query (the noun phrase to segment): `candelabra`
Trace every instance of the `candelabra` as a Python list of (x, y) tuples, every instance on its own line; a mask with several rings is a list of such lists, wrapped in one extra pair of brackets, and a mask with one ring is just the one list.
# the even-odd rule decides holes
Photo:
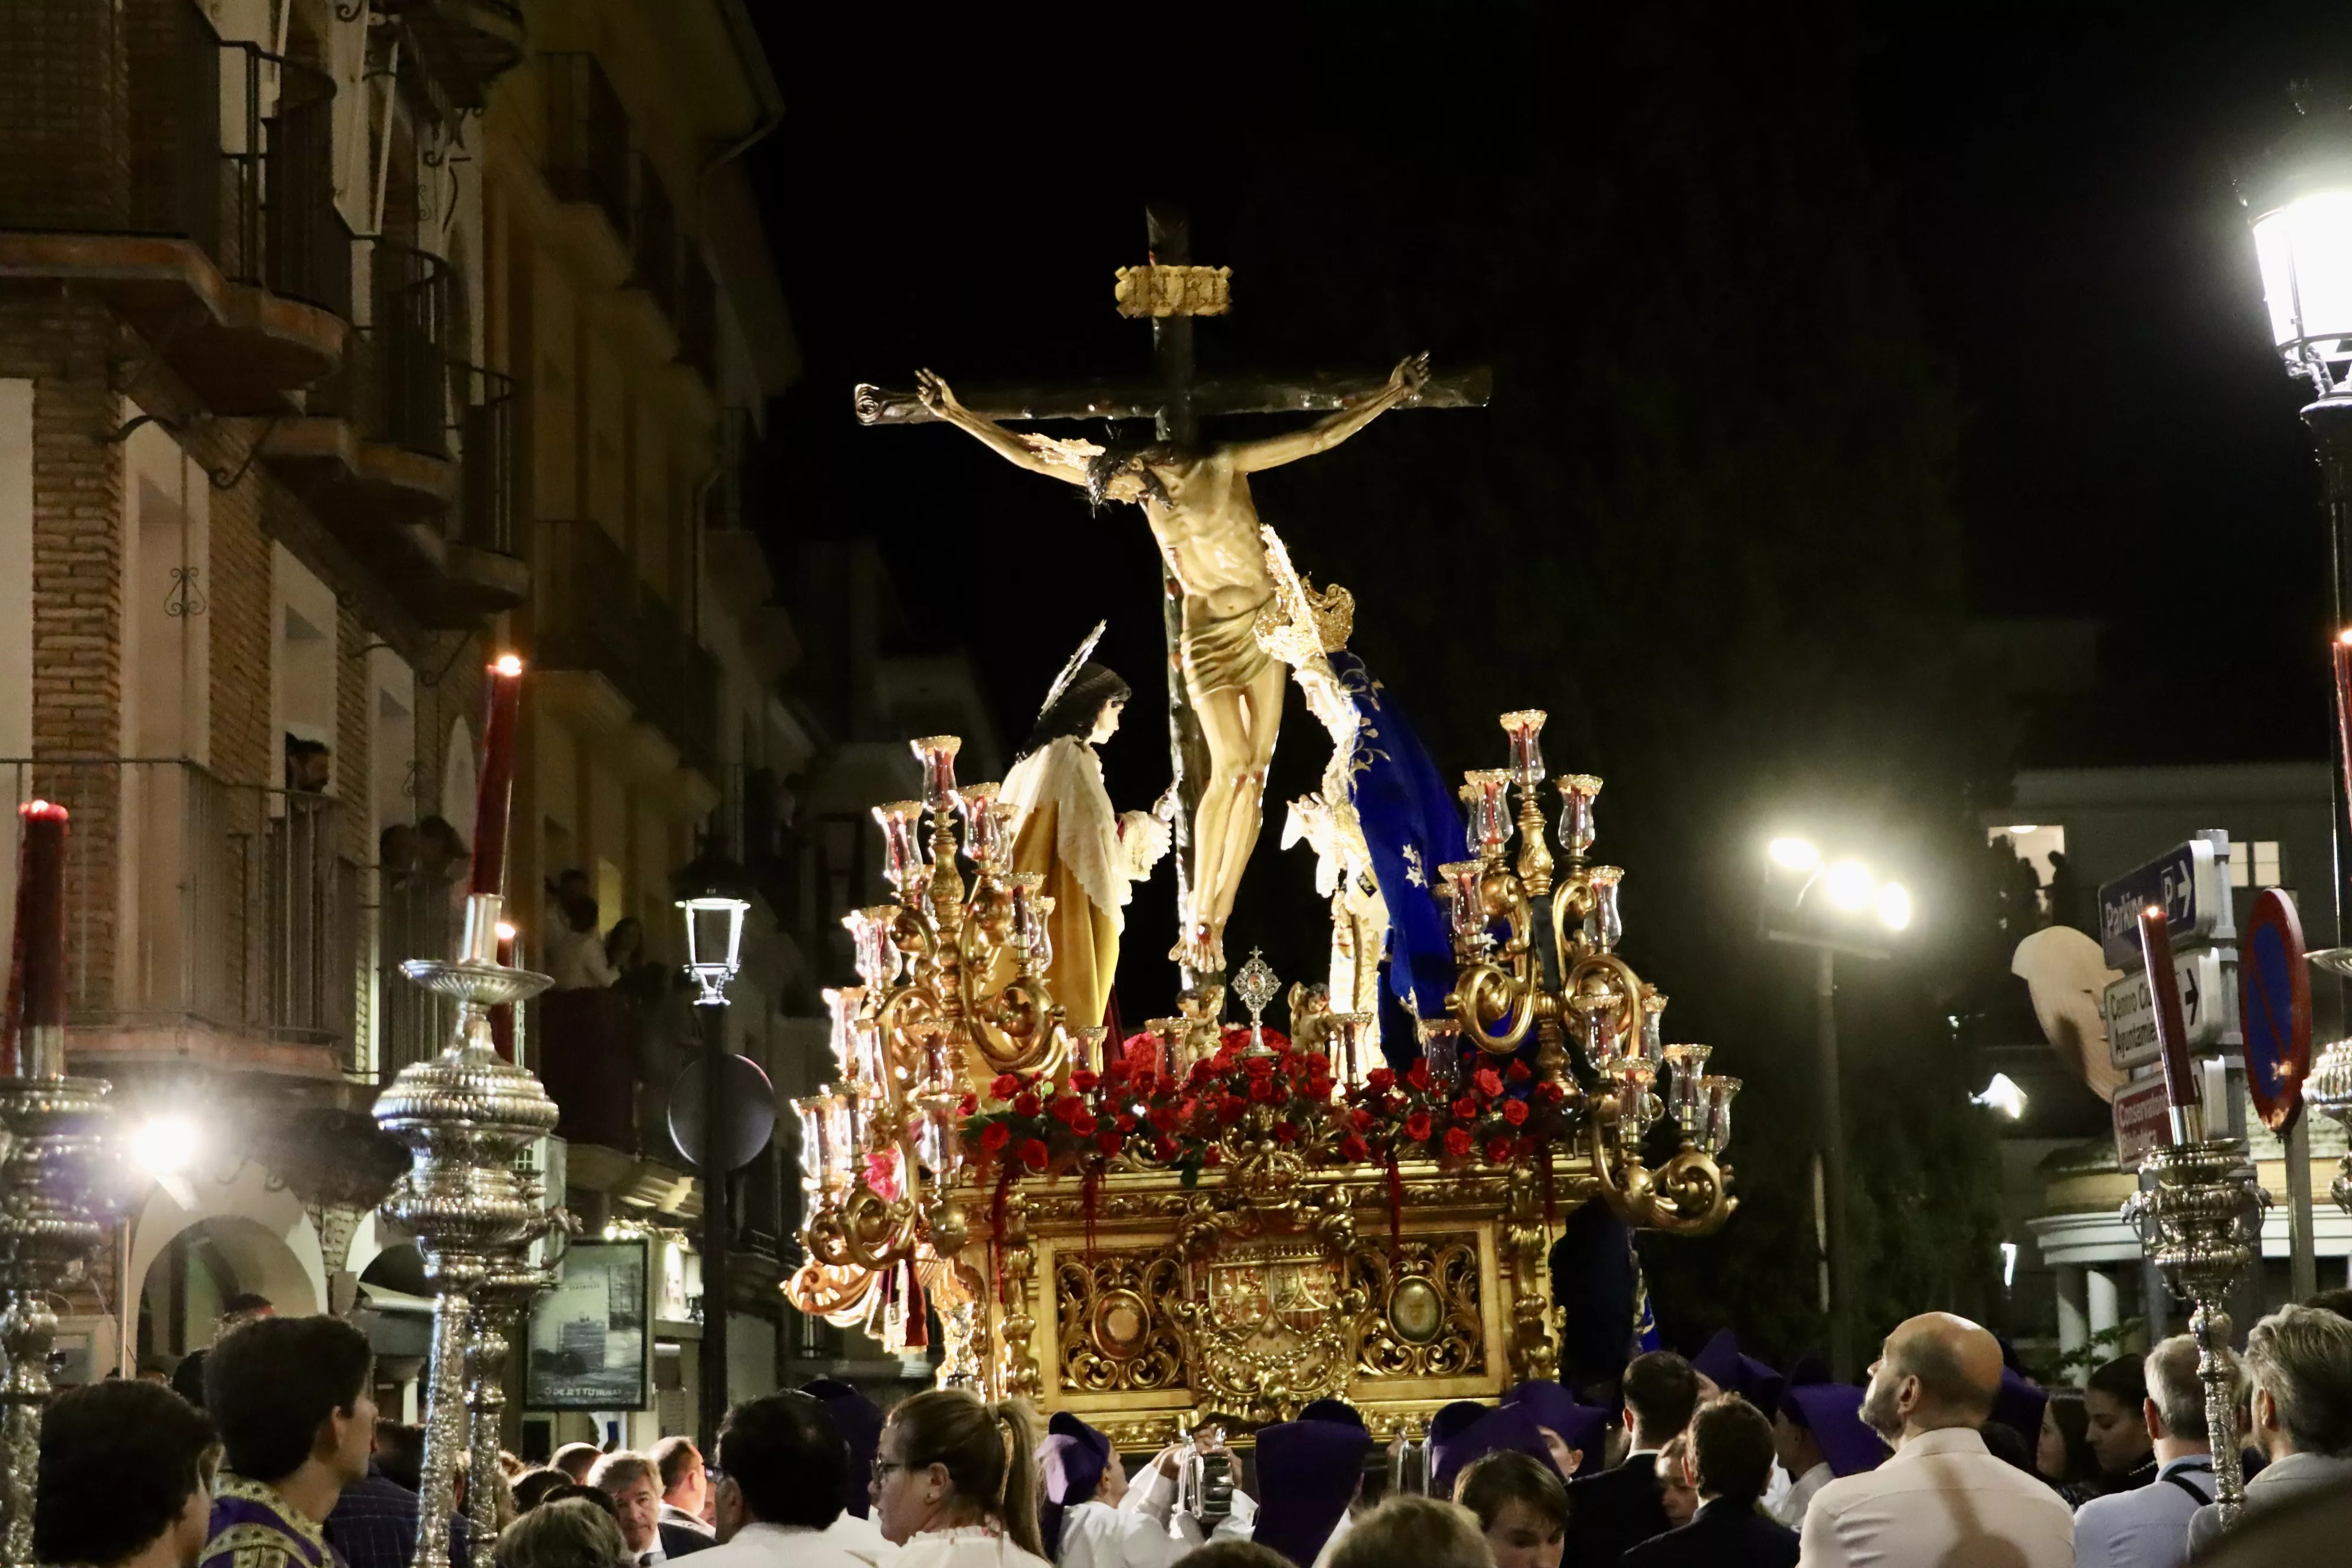
[[(2330, 1043), (2319, 1050), (2305, 1086), (2305, 1102), (2352, 1131), (2352, 1038)], [(2352, 1213), (2352, 1153), (2341, 1160), (2338, 1173), (2331, 1184), (2330, 1193), (2338, 1206)], [(2340, 948), (2312, 955), (2313, 961), (2339, 973), (2352, 972), (2352, 948)]]
[[(1073, 1043), (1043, 977), (1052, 956), (1045, 919), (1054, 907), (1039, 874), (1011, 871), (1010, 808), (998, 804), (995, 783), (958, 786), (953, 769), (961, 741), (941, 735), (910, 742), (923, 773), (923, 798), (875, 808), (885, 836), (886, 874), (899, 901), (857, 910), (844, 920), (853, 935), (861, 985), (828, 992), (838, 1080), (834, 1089), (793, 1102), (801, 1121), (803, 1173), (812, 1208), (801, 1236), (810, 1258), (786, 1289), (795, 1306), (840, 1325), (859, 1324), (894, 1348), (921, 1341), (925, 1295), (947, 1279), (951, 1297), (977, 1289), (951, 1273), (969, 1230), (951, 1187), (964, 1158), (957, 1126), (967, 1086), (1007, 1072), (1053, 1073), (1069, 1055)], [(960, 852), (975, 868), (969, 889), (956, 865)], [(927, 816), (930, 837), (919, 854), (916, 824)], [(979, 1353), (961, 1340), (956, 1356)]]
[[(2208, 1430), (2221, 1436), (2236, 1431), (2237, 1388), (2222, 1352), (2228, 1349), (2232, 1325), (2225, 1302), (2237, 1275), (2257, 1258), (2262, 1214), (2272, 1200), (2257, 1184), (2242, 1142), (2232, 1139), (2192, 1139), (2156, 1151), (2147, 1157), (2156, 1174), (2156, 1186), (2135, 1194), (2123, 1205), (2123, 1216), (2137, 1232), (2149, 1258), (2165, 1273), (2176, 1295), (2192, 1304), (2190, 1329), (2199, 1348), (2199, 1374), (2204, 1389)], [(2214, 1443), (2215, 1497), (2225, 1526), (2234, 1523), (2244, 1503), (2244, 1489), (2237, 1442)]]
[[(533, 1074), (497, 1056), (490, 1022), (491, 1008), (522, 1002), (549, 986), (550, 978), (498, 963), (496, 933), (502, 900), (496, 892), (477, 891), (468, 897), (458, 957), (452, 961), (410, 960), (402, 968), (413, 983), (457, 1001), (460, 1013), (449, 1045), (438, 1057), (404, 1068), (373, 1108), (377, 1123), (410, 1149), (412, 1163), (381, 1206), (383, 1215), (415, 1237), (435, 1299), (415, 1568), (446, 1565), (455, 1478), (460, 1456), (473, 1453), (474, 1495), (494, 1498), (498, 1427), (509, 1323), (541, 1281), (524, 1262), (524, 1253), (552, 1224), (542, 1185), (520, 1162), (529, 1144), (554, 1131), (558, 1110)], [(492, 1532), (477, 1518), (474, 1537), (476, 1568)]]
[[(1458, 981), (1447, 1001), (1458, 1042), (1496, 1058), (1517, 1055), (1535, 1037), (1537, 1078), (1562, 1084), (1581, 1117), (1601, 1195), (1627, 1223), (1685, 1234), (1711, 1228), (1736, 1206), (1719, 1155), (1730, 1138), (1730, 1108), (1740, 1080), (1706, 1072), (1709, 1047), (1664, 1044), (1662, 1024), (1666, 997), (1641, 978), (1615, 950), (1622, 933), (1620, 868), (1589, 862), (1601, 779), (1584, 773), (1560, 776), (1558, 834), (1565, 863), (1551, 856), (1537, 788), (1546, 775), (1538, 741), (1547, 715), (1529, 709), (1500, 716), (1509, 744), (1509, 767), (1468, 772), (1461, 794), (1469, 808), (1468, 858), (1442, 866), (1439, 892), (1449, 903)], [(1670, 1112), (1681, 1136), (1680, 1149), (1654, 1171), (1644, 1163), (1643, 1142), (1652, 1125)], [(1571, 1064), (1564, 1046), (1573, 1031), (1580, 1059)], [(1506, 855), (1515, 828), (1521, 843), (1515, 864)]]

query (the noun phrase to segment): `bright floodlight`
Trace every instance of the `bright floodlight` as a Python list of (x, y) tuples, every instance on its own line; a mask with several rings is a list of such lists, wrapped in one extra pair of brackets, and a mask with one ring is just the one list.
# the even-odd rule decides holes
[(1999, 1246), (2003, 1260), (2002, 1269), (2004, 1288), (2008, 1289), (2013, 1286), (2015, 1269), (2019, 1252), (2017, 1243), (2003, 1240)]
[(2294, 199), (2253, 219), (2252, 230), (2274, 342), (2299, 370), (2303, 344), (2323, 358), (2338, 358), (2341, 341), (2352, 337), (2352, 191), (2323, 190)]
[(2027, 1106), (2027, 1096), (2021, 1087), (2004, 1073), (1996, 1072), (1983, 1091), (1970, 1097), (1971, 1103), (1999, 1110), (2012, 1121), (2021, 1118)]
[(183, 1172), (194, 1163), (199, 1150), (199, 1135), (194, 1123), (184, 1116), (167, 1115), (152, 1118), (140, 1126), (132, 1136), (132, 1155), (140, 1169), (152, 1177), (161, 1178)]
[(1911, 899), (1906, 889), (1901, 884), (1890, 882), (1879, 889), (1876, 900), (1879, 917), (1884, 924), (1892, 930), (1900, 931), (1906, 929), (1911, 921), (1913, 912)]
[(2005, 831), (2012, 837), (2020, 837), (2035, 833), (2040, 830), (2039, 825), (2010, 825)]
[(1843, 860), (1831, 866), (1825, 876), (1826, 891), (1831, 900), (1840, 908), (1848, 910), (1859, 910), (1870, 905), (1874, 891), (1873, 879), (1867, 868), (1858, 861)]
[(1820, 862), (1820, 851), (1810, 842), (1801, 838), (1782, 837), (1773, 839), (1768, 847), (1768, 853), (1775, 863), (1792, 871), (1806, 872), (1812, 870)]

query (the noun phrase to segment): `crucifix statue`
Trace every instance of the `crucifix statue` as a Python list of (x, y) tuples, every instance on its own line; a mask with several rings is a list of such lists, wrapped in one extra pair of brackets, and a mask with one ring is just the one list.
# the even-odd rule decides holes
[[(1181, 929), (1174, 952), (1189, 987), (1223, 974), (1222, 934), (1261, 824), (1261, 796), (1276, 737), (1287, 671), (1259, 646), (1255, 623), (1275, 595), (1247, 475), (1329, 449), (1392, 407), (1475, 406), (1486, 400), (1484, 371), (1442, 382), (1431, 378), (1426, 354), (1407, 357), (1383, 381), (1321, 375), (1288, 382), (1195, 384), (1192, 372), (1191, 315), (1224, 313), (1225, 271), (1188, 266), (1182, 221), (1155, 207), (1148, 212), (1150, 263), (1121, 271), (1118, 294), (1122, 312), (1153, 319), (1159, 385), (981, 394), (961, 400), (941, 377), (922, 370), (912, 395), (858, 386), (857, 414), (864, 424), (939, 421), (955, 425), (1018, 466), (1085, 489), (1092, 500), (1139, 504), (1160, 547), (1167, 595)], [(1001, 420), (1149, 417), (1155, 419), (1155, 443), (1123, 448), (1007, 429)], [(1333, 410), (1300, 431), (1247, 441), (1203, 445), (1196, 425), (1201, 413)]]

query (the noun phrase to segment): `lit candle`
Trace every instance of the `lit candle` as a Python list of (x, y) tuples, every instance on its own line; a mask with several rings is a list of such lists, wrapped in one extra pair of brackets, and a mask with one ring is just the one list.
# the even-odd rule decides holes
[(37, 799), (20, 805), (20, 847), (15, 931), (16, 960), (8, 988), (5, 1031), (0, 1031), (0, 1075), (30, 1078), (63, 1077), (66, 1005), (65, 844), (68, 814), (65, 806)]
[(2158, 906), (2145, 907), (2138, 917), (2139, 939), (2149, 987), (2174, 1144), (2202, 1141), (2202, 1110), (2187, 1038), (2165, 911)]
[(502, 891), (514, 772), (514, 752), (523, 662), (512, 654), (498, 658), (488, 669), (483, 763), (479, 779), (472, 848), (472, 874), (468, 891), (476, 895), (499, 895)]
[[(514, 1061), (514, 1004), (507, 1003), (495, 1005), (490, 1009), (488, 1019), (495, 1049), (501, 1059), (510, 1062)], [(496, 925), (498, 963), (502, 967), (513, 967), (517, 929), (510, 921), (499, 921)]]

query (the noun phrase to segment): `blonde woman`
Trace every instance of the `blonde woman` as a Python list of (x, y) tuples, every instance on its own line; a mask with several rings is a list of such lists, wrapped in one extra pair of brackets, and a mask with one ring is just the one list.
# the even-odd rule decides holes
[(1039, 1534), (1035, 1422), (1027, 1406), (1014, 1400), (988, 1404), (965, 1389), (938, 1389), (916, 1394), (893, 1408), (880, 1437), (870, 1486), (875, 1512), (884, 1536), (902, 1548), (895, 1568), (1047, 1568)]

